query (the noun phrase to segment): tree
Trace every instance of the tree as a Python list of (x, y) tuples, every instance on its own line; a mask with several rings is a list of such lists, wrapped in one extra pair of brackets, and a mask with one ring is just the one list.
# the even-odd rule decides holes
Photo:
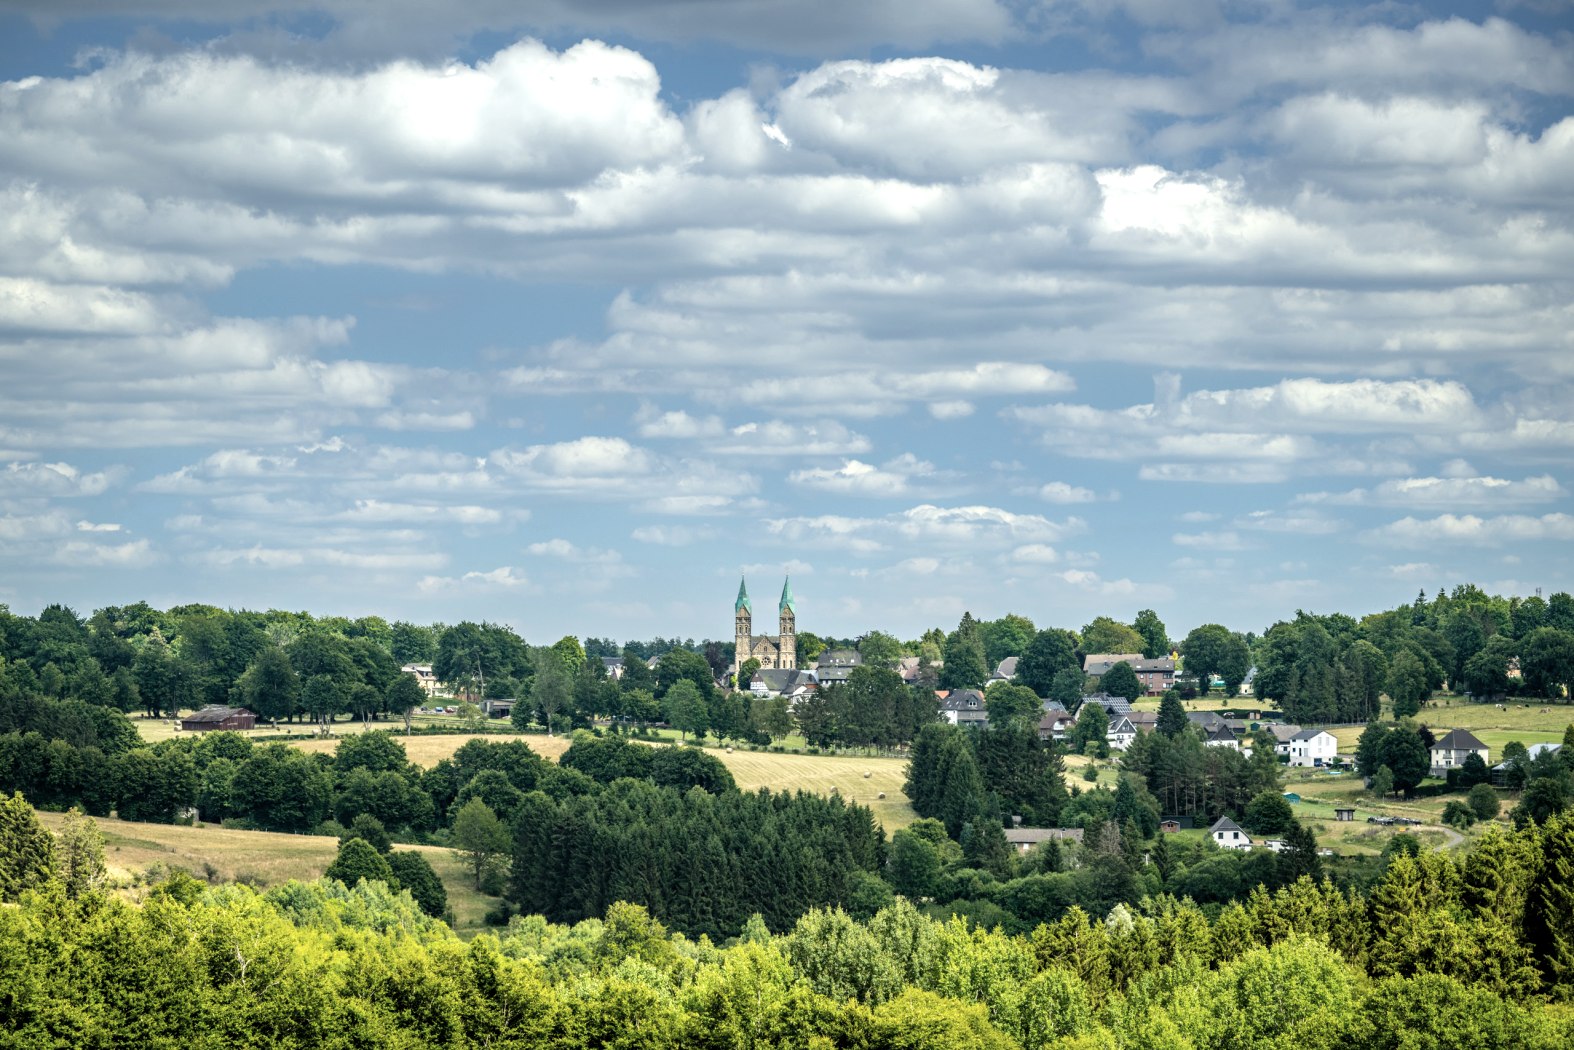
[(940, 685), (947, 689), (979, 689), (983, 687), (990, 673), (986, 660), (984, 647), (976, 623), (968, 612), (964, 614), (958, 628), (947, 637), (940, 677)]
[(1550, 627), (1540, 627), (1521, 639), (1521, 660), (1523, 677), (1527, 687), (1537, 695), (1549, 697), (1562, 696), (1574, 682), (1574, 633)]
[(1471, 807), (1467, 803), (1457, 800), (1451, 800), (1445, 804), (1440, 819), (1443, 824), (1463, 830), (1473, 825), (1478, 819)]
[(1152, 659), (1164, 657), (1172, 650), (1166, 628), (1164, 624), (1153, 610), (1145, 609), (1138, 612), (1132, 627), (1143, 638), (1142, 653), (1145, 659)]
[(1500, 802), (1497, 792), (1487, 783), (1478, 783), (1467, 793), (1467, 803), (1478, 819), (1484, 821), (1497, 819), (1500, 809)]
[(399, 885), (385, 857), (371, 844), (361, 838), (349, 838), (341, 844), (334, 861), (327, 867), (323, 878), (336, 879), (349, 888), (354, 888), (360, 880), (385, 882), (390, 889), (397, 890)]
[(386, 691), (384, 701), (388, 711), (402, 718), (408, 735), (412, 730), (412, 713), (426, 702), (426, 694), (412, 674), (401, 673), (390, 685)]
[(572, 696), (573, 682), (571, 674), (565, 664), (565, 657), (555, 649), (544, 648), (535, 650), (533, 657), (535, 672), (530, 695), (531, 706), (541, 714), (542, 721), (551, 737), (560, 713), (569, 706)]
[(1070, 735), (1070, 743), (1073, 750), (1080, 754), (1095, 756), (1103, 756), (1107, 748), (1108, 716), (1104, 708), (1095, 702), (1083, 705)]
[(738, 690), (748, 690), (754, 676), (761, 668), (761, 663), (758, 658), (750, 657), (738, 668), (735, 685)]
[(1036, 729), (1042, 715), (1042, 703), (1038, 696), (1023, 686), (998, 681), (987, 690), (985, 704), (991, 729)]
[(456, 855), (470, 866), (478, 890), (482, 887), (483, 877), (494, 864), (510, 850), (510, 839), (508, 830), (486, 803), (477, 797), (466, 802), (454, 819), (452, 830), (452, 841), (456, 847)]
[(986, 663), (991, 669), (1008, 657), (1014, 656), (1021, 657), (1037, 632), (1031, 620), (1016, 614), (1008, 614), (1000, 619), (979, 624), (979, 632), (984, 644)]
[(1255, 796), (1246, 808), (1244, 817), (1245, 827), (1252, 832), (1268, 836), (1276, 836), (1286, 831), (1295, 821), (1292, 809), (1288, 801), (1279, 792), (1262, 792)]
[(1427, 774), (1430, 768), (1430, 755), (1418, 732), (1406, 725), (1401, 725), (1385, 735), (1379, 750), (1380, 761), (1391, 771), (1394, 789), (1406, 792), (1417, 785)]
[(332, 676), (321, 674), (307, 679), (301, 693), (301, 707), (326, 734), (329, 721), (343, 709), (344, 697), (338, 684)]
[(1224, 680), (1227, 695), (1234, 696), (1249, 667), (1250, 651), (1243, 638), (1219, 624), (1205, 624), (1191, 631), (1181, 646), (1186, 674), (1197, 678), (1199, 691), (1205, 695), (1215, 674)]
[(400, 850), (388, 854), (386, 858), (390, 869), (399, 886), (408, 891), (424, 913), (435, 918), (441, 917), (447, 909), (448, 904), (446, 890), (430, 864), (421, 853), (409, 850)]
[(664, 701), (666, 720), (681, 732), (685, 742), (689, 733), (693, 733), (701, 739), (710, 729), (709, 709), (704, 698), (692, 681), (685, 679), (673, 684), (667, 691)]
[(74, 898), (98, 888), (107, 876), (103, 837), (94, 820), (73, 807), (68, 811), (60, 835), (58, 854), (61, 876), (69, 896)]
[(160, 633), (156, 629), (146, 640), (133, 661), (132, 670), (140, 697), (149, 716), (156, 717), (175, 713), (188, 703), (187, 682), (178, 661)]
[(1088, 654), (1125, 654), (1142, 652), (1146, 643), (1144, 636), (1132, 627), (1101, 615), (1081, 629), (1081, 650)]
[(1047, 698), (1059, 704), (1069, 712), (1075, 712), (1080, 705), (1087, 679), (1080, 669), (1068, 667), (1056, 672), (1050, 684)]
[(294, 714), (299, 696), (300, 682), (288, 656), (280, 647), (269, 644), (264, 646), (238, 681), (237, 688), (241, 703), (261, 719), (275, 723)]
[(1388, 724), (1373, 721), (1364, 729), (1358, 741), (1355, 757), (1357, 770), (1362, 776), (1369, 777), (1374, 775), (1378, 766), (1382, 764), (1381, 757), (1381, 745), (1391, 728)]
[(1118, 661), (1100, 679), (1100, 689), (1109, 694), (1123, 697), (1130, 701), (1134, 701), (1143, 694), (1144, 690), (1131, 665), (1125, 661)]
[(866, 664), (882, 667), (893, 667), (902, 658), (902, 644), (891, 635), (876, 631), (871, 631), (858, 640), (858, 651)]
[(0, 902), (15, 902), (25, 890), (41, 886), (54, 876), (56, 868), (56, 851), (54, 838), (39, 822), (33, 809), (19, 793), (14, 793), (10, 799), (0, 799)]
[(1385, 690), (1393, 703), (1395, 717), (1411, 717), (1418, 713), (1422, 704), (1430, 695), (1425, 666), (1413, 650), (1405, 649), (1396, 654), (1390, 662)]
[(1158, 718), (1156, 725), (1157, 731), (1166, 737), (1173, 738), (1185, 730), (1190, 723), (1177, 693), (1172, 689), (1166, 690), (1161, 699)]
[(1537, 961), (1549, 986), (1556, 988), (1561, 998), (1570, 998), (1570, 986), (1574, 979), (1574, 818), (1566, 813), (1548, 817), (1541, 835), (1541, 865), (1531, 884), (1526, 913), (1525, 929), (1533, 944)]
[(1387, 765), (1380, 765), (1371, 778), (1371, 793), (1378, 798), (1383, 798), (1392, 794), (1394, 790), (1394, 775)]
[(1019, 660), (1017, 666), (1017, 681), (1041, 696), (1049, 696), (1056, 674), (1063, 670), (1076, 670), (1080, 675), (1081, 665), (1076, 656), (1076, 640), (1066, 631), (1052, 628), (1039, 631)]

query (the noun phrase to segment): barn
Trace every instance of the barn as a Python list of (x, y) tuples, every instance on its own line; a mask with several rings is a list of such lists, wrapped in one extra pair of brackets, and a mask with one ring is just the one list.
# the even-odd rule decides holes
[(187, 731), (248, 730), (255, 728), (256, 715), (247, 709), (218, 705), (209, 705), (181, 719), (181, 729)]

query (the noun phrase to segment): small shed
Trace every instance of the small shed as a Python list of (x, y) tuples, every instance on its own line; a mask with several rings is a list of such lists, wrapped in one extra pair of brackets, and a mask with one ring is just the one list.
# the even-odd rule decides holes
[(1339, 807), (1335, 807), (1335, 816), (1337, 821), (1349, 822), (1354, 820), (1355, 811), (1353, 807), (1349, 808)]
[(1171, 819), (1160, 821), (1159, 828), (1162, 833), (1175, 833), (1181, 831), (1181, 825), (1177, 820)]
[(256, 726), (256, 715), (247, 709), (218, 705), (208, 705), (200, 710), (182, 718), (180, 724), (183, 731), (251, 730)]

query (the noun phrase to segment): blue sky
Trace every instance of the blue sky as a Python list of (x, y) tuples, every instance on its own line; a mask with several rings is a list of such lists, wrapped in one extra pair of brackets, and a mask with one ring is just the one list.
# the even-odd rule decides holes
[(1259, 631), (1297, 608), (1364, 613), (1467, 580), (1511, 594), (1574, 588), (1574, 38), (1567, 0), (1426, 4), (741, 0), (426, 3), (413, 0), (15, 0), (0, 7), (0, 600), (14, 608), (195, 601), (420, 620), (497, 619), (527, 635), (726, 636), (739, 572), (767, 596), (792, 572), (802, 629), (841, 636), (878, 628), (902, 635), (1013, 611), (1053, 626), (1156, 608), (1177, 637), (1203, 621)]

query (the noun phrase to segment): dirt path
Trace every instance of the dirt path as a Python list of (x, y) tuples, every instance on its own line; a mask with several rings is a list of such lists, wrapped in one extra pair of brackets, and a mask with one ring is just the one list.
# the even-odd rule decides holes
[(1465, 837), (1454, 829), (1441, 825), (1423, 825), (1422, 828), (1426, 830), (1441, 831), (1446, 837), (1446, 842), (1434, 847), (1434, 851), (1441, 851), (1455, 848), (1464, 843)]

